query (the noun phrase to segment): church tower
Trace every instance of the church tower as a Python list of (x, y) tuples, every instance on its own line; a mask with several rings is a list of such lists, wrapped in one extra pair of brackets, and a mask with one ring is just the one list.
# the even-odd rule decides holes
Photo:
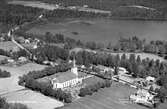
[(73, 61), (73, 67), (71, 69), (72, 74), (73, 72), (78, 78), (78, 67), (77, 69), (75, 58)]

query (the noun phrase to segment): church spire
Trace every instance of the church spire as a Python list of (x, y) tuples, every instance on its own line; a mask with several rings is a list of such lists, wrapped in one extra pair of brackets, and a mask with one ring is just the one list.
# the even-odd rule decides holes
[(72, 74), (73, 72), (78, 78), (78, 70), (76, 65), (76, 61), (74, 57), (73, 59), (73, 66), (71, 70)]

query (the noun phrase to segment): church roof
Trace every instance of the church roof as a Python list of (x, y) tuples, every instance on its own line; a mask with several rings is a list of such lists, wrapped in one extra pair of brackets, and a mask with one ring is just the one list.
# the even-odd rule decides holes
[[(63, 83), (63, 82), (71, 80), (76, 78), (77, 76), (69, 70), (70, 71), (65, 72), (61, 72), (50, 76), (48, 77), (52, 80), (55, 79), (56, 81), (55, 82)], [(87, 74), (81, 73), (83, 72), (78, 72), (78, 78), (85, 76)]]

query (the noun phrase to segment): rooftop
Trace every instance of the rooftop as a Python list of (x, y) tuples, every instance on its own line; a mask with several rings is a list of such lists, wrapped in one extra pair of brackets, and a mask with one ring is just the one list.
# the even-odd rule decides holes
[[(69, 70), (65, 72), (60, 72), (50, 76), (48, 76), (37, 80), (42, 81), (44, 81), (51, 80), (56, 78), (57, 81), (61, 83), (65, 82), (66, 81), (72, 80), (72, 79), (76, 78), (76, 75)], [(87, 74), (80, 72), (78, 72), (78, 76), (79, 78), (87, 75)]]

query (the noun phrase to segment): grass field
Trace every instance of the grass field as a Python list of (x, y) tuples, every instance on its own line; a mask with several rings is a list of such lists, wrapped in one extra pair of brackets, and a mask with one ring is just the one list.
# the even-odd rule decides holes
[(100, 89), (97, 93), (95, 93), (91, 96), (87, 96), (83, 98), (81, 98), (73, 103), (66, 106), (61, 109), (145, 109), (147, 108), (134, 104), (124, 103), (126, 102), (128, 102), (124, 100), (129, 98), (128, 97), (131, 93), (135, 92), (135, 89), (132, 89), (126, 86), (119, 85), (114, 83), (111, 87), (111, 88)]
[(52, 109), (56, 107), (59, 107), (64, 105), (63, 103), (49, 97), (43, 95), (43, 94), (29, 90), (30, 89), (25, 89), (25, 87), (21, 86), (18, 85), (18, 77), (28, 73), (30, 71), (37, 70), (41, 70), (45, 68), (45, 66), (44, 65), (40, 65), (33, 63), (29, 63), (22, 66), (16, 67), (3, 66), (0, 66), (0, 69), (5, 70), (11, 72), (11, 77), (9, 78), (1, 78), (0, 81), (0, 96), (5, 97), (8, 102), (11, 103), (20, 103), (25, 104), (31, 109)]
[[(97, 93), (95, 93), (91, 96), (87, 96), (83, 98), (81, 98), (66, 106), (61, 108), (62, 109), (148, 109), (147, 107), (136, 104), (131, 104), (133, 103), (128, 102), (128, 96), (136, 91), (136, 89), (130, 88), (128, 87), (130, 86), (124, 86), (120, 84), (119, 85), (115, 83), (111, 86), (111, 88), (100, 89)], [(162, 104), (158, 109), (166, 109), (167, 105), (166, 104)]]
[(10, 50), (14, 51), (18, 51), (19, 50), (18, 46), (11, 41), (7, 41), (3, 42), (0, 42), (0, 49), (2, 49), (6, 51), (10, 51)]
[[(30, 33), (41, 34), (45, 34), (45, 32), (50, 32), (54, 34), (57, 33), (61, 33), (65, 35), (66, 36), (71, 37), (75, 39), (79, 39), (85, 41), (94, 41), (106, 43), (107, 42), (112, 42), (112, 44), (115, 44), (121, 36), (122, 37), (127, 37), (136, 36), (142, 39), (144, 38), (148, 41), (153, 40), (167, 40), (167, 32), (166, 30), (167, 26), (167, 22), (146, 21), (137, 21), (127, 20), (129, 21), (121, 20), (107, 20), (102, 19), (86, 20), (82, 20), (72, 19), (74, 20), (70, 20), (58, 23), (49, 23), (44, 25), (40, 25), (33, 28), (28, 31)], [(72, 33), (77, 31), (78, 35)]]

